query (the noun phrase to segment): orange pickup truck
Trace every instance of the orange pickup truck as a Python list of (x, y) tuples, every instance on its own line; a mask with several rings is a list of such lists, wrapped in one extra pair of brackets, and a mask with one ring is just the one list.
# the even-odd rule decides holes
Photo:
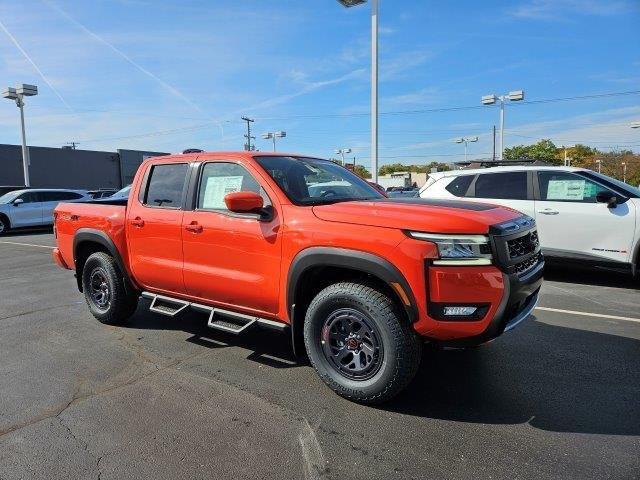
[(91, 313), (102, 323), (124, 323), (136, 310), (140, 296), (147, 298), (150, 311), (174, 317), (189, 309), (206, 313), (209, 327), (235, 334), (263, 326), (290, 334), (295, 353), (305, 352), (322, 380), (337, 393), (360, 403), (377, 403), (390, 399), (410, 382), (418, 368), (424, 342), (464, 348), (488, 342), (527, 318), (536, 305), (544, 266), (534, 220), (506, 207), (451, 201), (434, 201), (415, 198), (390, 199), (348, 170), (330, 161), (297, 155), (248, 152), (200, 153), (148, 158), (137, 171), (128, 200), (98, 200), (85, 203), (61, 203), (54, 212), (57, 247), (52, 254), (57, 265), (74, 271)]

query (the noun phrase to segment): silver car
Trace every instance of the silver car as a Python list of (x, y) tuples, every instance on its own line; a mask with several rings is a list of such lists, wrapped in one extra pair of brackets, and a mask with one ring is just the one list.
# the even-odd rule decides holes
[(55, 189), (24, 189), (10, 192), (0, 196), (0, 235), (13, 228), (53, 225), (53, 211), (59, 202), (74, 202), (92, 200), (87, 191), (79, 190)]

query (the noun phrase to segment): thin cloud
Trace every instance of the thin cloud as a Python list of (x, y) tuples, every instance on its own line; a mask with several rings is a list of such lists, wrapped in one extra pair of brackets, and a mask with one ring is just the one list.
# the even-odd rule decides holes
[(611, 16), (625, 13), (634, 9), (634, 6), (629, 1), (621, 0), (616, 1), (594, 0), (533, 0), (529, 2), (518, 6), (509, 12), (511, 16), (528, 19), (555, 21), (567, 21), (570, 15)]
[(70, 105), (48, 79), (32, 58), (28, 54), (17, 40), (0, 20), (0, 27), (6, 34), (19, 51), (22, 53), (25, 58), (34, 68), (43, 80), (62, 102), (68, 109), (73, 110)]

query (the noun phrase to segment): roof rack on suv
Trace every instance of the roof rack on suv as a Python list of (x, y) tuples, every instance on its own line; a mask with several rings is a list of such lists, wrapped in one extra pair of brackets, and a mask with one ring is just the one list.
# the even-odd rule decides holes
[(181, 153), (185, 154), (198, 153), (202, 153), (203, 151), (202, 149), (192, 148), (188, 149), (186, 149)]

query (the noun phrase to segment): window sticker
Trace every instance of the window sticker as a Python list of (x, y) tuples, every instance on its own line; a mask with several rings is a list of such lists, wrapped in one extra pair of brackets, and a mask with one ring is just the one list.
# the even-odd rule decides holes
[(586, 182), (585, 189), (584, 196), (587, 198), (597, 197), (596, 196), (598, 192), (598, 185), (595, 184), (590, 182)]
[(207, 209), (226, 209), (226, 205), (223, 198), (229, 193), (241, 191), (242, 186), (243, 176), (223, 176), (221, 177), (208, 177), (206, 182), (204, 198), (202, 208)]
[(586, 180), (550, 180), (548, 183), (547, 196), (546, 200), (563, 200), (582, 201), (585, 197), (585, 188)]

